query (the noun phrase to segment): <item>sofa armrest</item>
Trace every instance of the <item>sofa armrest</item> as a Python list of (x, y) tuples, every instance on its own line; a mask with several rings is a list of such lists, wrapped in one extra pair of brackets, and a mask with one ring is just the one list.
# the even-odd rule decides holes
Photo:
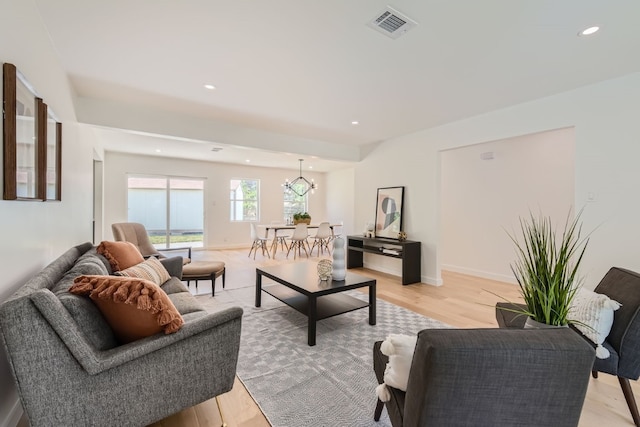
[(183, 262), (183, 258), (180, 256), (172, 256), (174, 257), (163, 258), (159, 260), (168, 272), (170, 276), (175, 277), (181, 280), (182, 278)]
[(239, 307), (232, 307), (221, 311), (207, 314), (191, 320), (175, 333), (169, 334), (158, 334), (101, 352), (96, 352), (97, 358), (89, 359), (86, 364), (80, 361), (84, 368), (93, 375), (145, 356), (160, 349), (186, 340), (195, 335), (217, 328), (228, 328), (224, 333), (225, 337), (219, 340), (218, 344), (224, 345), (236, 338), (239, 340), (241, 327), (241, 318), (244, 311)]
[(233, 337), (239, 342), (242, 312), (242, 308), (234, 307), (217, 312), (207, 314), (189, 321), (178, 332), (167, 335), (158, 334), (105, 351), (98, 351), (91, 347), (75, 324), (70, 315), (55, 296), (47, 289), (42, 289), (32, 294), (33, 302), (81, 366), (91, 375), (95, 375), (144, 356), (163, 348), (178, 343), (198, 334), (219, 328), (226, 328), (219, 342), (225, 343)]
[(192, 248), (190, 247), (175, 247), (173, 248), (167, 248), (157, 249), (160, 253), (165, 252), (182, 251), (186, 251), (187, 257), (187, 258), (191, 259), (192, 255)]

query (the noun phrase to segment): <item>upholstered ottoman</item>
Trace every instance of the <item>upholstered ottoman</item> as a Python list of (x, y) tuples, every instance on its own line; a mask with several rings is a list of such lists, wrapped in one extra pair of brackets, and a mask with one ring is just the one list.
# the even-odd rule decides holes
[(225, 276), (226, 272), (225, 267), (225, 263), (220, 261), (193, 261), (183, 266), (182, 280), (187, 282), (187, 287), (192, 279), (196, 281), (196, 290), (198, 280), (211, 280), (212, 284), (212, 296), (215, 296), (215, 280), (222, 275), (222, 281), (223, 289), (225, 286)]

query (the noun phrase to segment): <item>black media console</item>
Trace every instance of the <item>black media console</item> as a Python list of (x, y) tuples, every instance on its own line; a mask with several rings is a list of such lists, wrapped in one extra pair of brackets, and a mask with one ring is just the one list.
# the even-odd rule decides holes
[(400, 241), (395, 239), (381, 238), (369, 238), (362, 236), (347, 236), (347, 268), (358, 268), (363, 267), (363, 253), (371, 253), (401, 259), (402, 261), (402, 284), (404, 285), (421, 282), (421, 242), (408, 240)]

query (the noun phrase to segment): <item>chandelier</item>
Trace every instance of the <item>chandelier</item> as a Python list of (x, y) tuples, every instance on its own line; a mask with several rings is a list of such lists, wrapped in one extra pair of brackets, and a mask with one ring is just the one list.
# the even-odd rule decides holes
[(299, 159), (300, 165), (300, 175), (291, 182), (287, 179), (286, 179), (284, 184), (282, 184), (286, 191), (292, 192), (298, 196), (302, 197), (310, 191), (313, 195), (314, 190), (318, 188), (316, 184), (312, 178), (311, 182), (302, 176), (302, 165), (303, 159)]

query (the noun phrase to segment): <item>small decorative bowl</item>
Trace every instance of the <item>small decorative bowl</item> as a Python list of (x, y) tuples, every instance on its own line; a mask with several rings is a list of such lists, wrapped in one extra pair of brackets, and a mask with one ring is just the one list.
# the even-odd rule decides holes
[(325, 281), (331, 278), (332, 270), (332, 261), (328, 259), (323, 259), (318, 262), (317, 269), (318, 275), (320, 279), (320, 280)]

